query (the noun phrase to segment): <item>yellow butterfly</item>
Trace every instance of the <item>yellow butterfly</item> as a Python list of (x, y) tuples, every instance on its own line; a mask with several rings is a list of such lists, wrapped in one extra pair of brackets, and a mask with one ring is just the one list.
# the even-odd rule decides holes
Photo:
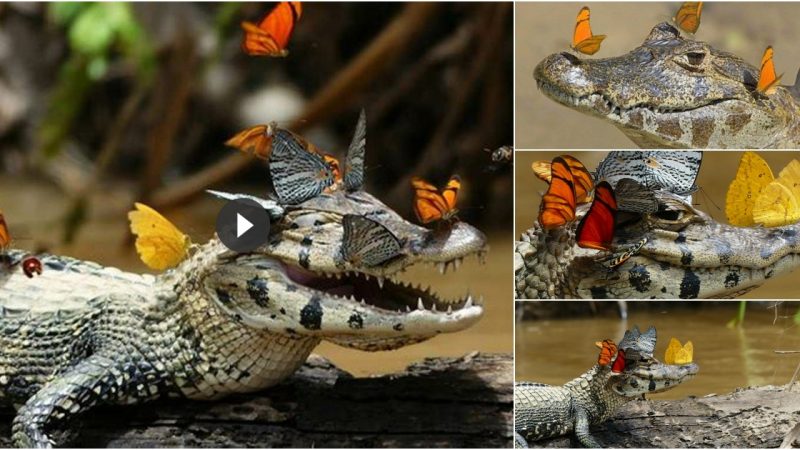
[(182, 232), (166, 218), (152, 208), (140, 203), (135, 203), (136, 209), (129, 212), (128, 216), (132, 233), (137, 236), (135, 244), (138, 253), (141, 259), (150, 269), (163, 270), (174, 267), (186, 258), (191, 244), (190, 238)]
[(760, 223), (767, 227), (782, 226), (800, 221), (800, 162), (793, 160), (779, 173), (778, 178), (768, 184), (757, 198), (753, 207), (753, 219), (755, 223)]
[(688, 341), (683, 347), (678, 340), (672, 337), (665, 353), (664, 363), (671, 365), (682, 365), (691, 363), (693, 360), (693, 345), (691, 341)]
[(729, 186), (726, 198), (726, 215), (730, 224), (737, 226), (751, 226), (755, 225), (753, 218), (753, 205), (759, 195), (769, 183), (773, 181), (774, 177), (770, 168), (766, 161), (753, 151), (746, 151), (742, 156), (736, 176)]

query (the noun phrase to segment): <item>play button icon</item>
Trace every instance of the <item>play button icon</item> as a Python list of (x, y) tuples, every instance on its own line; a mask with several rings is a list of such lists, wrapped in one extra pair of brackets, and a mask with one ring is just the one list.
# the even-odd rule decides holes
[(227, 202), (219, 212), (216, 222), (216, 231), (219, 238), (225, 246), (231, 250), (240, 253), (251, 252), (268, 241), (270, 224), (268, 212), (260, 205), (254, 201), (247, 199), (238, 199)]

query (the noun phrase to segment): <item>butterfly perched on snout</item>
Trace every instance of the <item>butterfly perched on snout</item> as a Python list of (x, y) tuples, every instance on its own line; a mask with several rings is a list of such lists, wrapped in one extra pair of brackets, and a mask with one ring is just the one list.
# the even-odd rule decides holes
[(268, 160), (271, 152), (273, 134), (278, 125), (274, 121), (268, 124), (253, 126), (241, 131), (226, 141), (225, 145), (236, 148), (245, 153), (250, 153), (261, 159)]
[(241, 26), (245, 33), (241, 44), (243, 51), (249, 55), (258, 56), (283, 57), (288, 55), (287, 45), (296, 24), (302, 14), (302, 6), (300, 1), (293, 2), (281, 2), (261, 19), (258, 24), (246, 21), (242, 22)]
[(281, 204), (298, 204), (319, 195), (336, 181), (335, 170), (325, 158), (316, 148), (299, 136), (288, 130), (277, 128), (273, 134), (269, 166), (270, 174), (276, 193)]
[(417, 217), (421, 223), (426, 224), (435, 221), (447, 221), (455, 218), (458, 212), (456, 208), (458, 193), (461, 187), (461, 179), (457, 175), (453, 175), (444, 187), (440, 190), (435, 186), (419, 177), (412, 178), (411, 185), (414, 191), (414, 210)]
[(773, 94), (781, 81), (782, 75), (777, 75), (773, 59), (774, 52), (771, 46), (768, 46), (763, 54), (760, 69), (760, 74), (756, 89), (760, 94), (769, 95)]
[(703, 1), (699, 2), (684, 2), (681, 6), (673, 19), (678, 27), (688, 33), (695, 34), (700, 26), (700, 21), (703, 5)]
[(577, 16), (572, 41), (571, 48), (583, 54), (592, 55), (598, 51), (602, 42), (606, 37), (606, 35), (593, 35), (590, 24), (590, 9), (585, 6), (579, 12)]

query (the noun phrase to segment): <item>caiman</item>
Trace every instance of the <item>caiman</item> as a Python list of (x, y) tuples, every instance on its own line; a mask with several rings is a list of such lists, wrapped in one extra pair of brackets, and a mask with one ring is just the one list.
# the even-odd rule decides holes
[(588, 205), (579, 206), (576, 221), (559, 228), (545, 231), (538, 222), (523, 234), (515, 244), (514, 262), (516, 297), (521, 299), (572, 298), (655, 299), (734, 298), (754, 289), (769, 279), (791, 271), (800, 265), (800, 224), (777, 227), (736, 227), (719, 223), (690, 203), (691, 198), (660, 190), (656, 196), (659, 211), (641, 214), (627, 213), (618, 215), (612, 246), (620, 252), (635, 247), (639, 249), (618, 266), (610, 268), (604, 262), (610, 256), (605, 252), (581, 248), (576, 243), (575, 235), (578, 222), (588, 209)]
[[(590, 426), (601, 423), (612, 416), (619, 407), (647, 393), (663, 392), (691, 379), (699, 370), (698, 364), (670, 365), (661, 363), (653, 356), (656, 340), (656, 329), (652, 326), (643, 334), (636, 327), (626, 332), (618, 347), (624, 351), (625, 365), (621, 373), (614, 372), (611, 366), (595, 365), (585, 373), (562, 386), (553, 386), (539, 383), (523, 382), (515, 383), (514, 396), (515, 414), (515, 447), (527, 447), (529, 442), (574, 433), (582, 445), (596, 448), (602, 446), (590, 432)], [(620, 352), (616, 358), (624, 356)]]
[[(13, 444), (26, 447), (46, 447), (62, 444), (72, 438), (70, 421), (96, 405), (134, 405), (165, 396), (209, 400), (235, 393), (249, 393), (275, 385), (295, 372), (322, 340), (365, 351), (391, 350), (470, 327), (483, 315), (482, 299), (463, 298), (446, 301), (428, 289), (399, 282), (396, 276), (411, 265), (429, 263), (443, 272), (471, 255), (481, 257), (488, 248), (484, 234), (464, 222), (456, 222), (449, 228), (429, 229), (410, 223), (367, 192), (338, 190), (321, 194), (296, 205), (281, 205), (272, 200), (256, 199), (271, 215), (269, 242), (249, 253), (230, 252), (215, 236), (174, 269), (158, 275), (141, 275), (62, 256), (39, 255), (44, 272), (30, 280), (19, 270), (0, 271), (0, 402), (19, 407), (12, 426)], [(345, 216), (368, 216), (394, 233), (401, 245), (396, 256), (380, 264), (358, 264), (342, 258)], [(8, 250), (7, 257), (12, 266), (24, 256), (24, 251)], [(224, 198), (253, 197), (242, 194), (216, 194)]]
[(800, 89), (797, 82), (793, 87), (781, 86), (768, 96), (755, 91), (760, 70), (732, 54), (715, 49), (707, 43), (683, 38), (676, 28), (665, 22), (654, 27), (641, 46), (622, 56), (598, 59), (581, 58), (569, 52), (552, 54), (540, 62), (534, 70), (534, 77), (540, 90), (549, 98), (568, 107), (613, 123), (640, 148), (732, 148), (737, 149), (770, 148), (800, 148)]

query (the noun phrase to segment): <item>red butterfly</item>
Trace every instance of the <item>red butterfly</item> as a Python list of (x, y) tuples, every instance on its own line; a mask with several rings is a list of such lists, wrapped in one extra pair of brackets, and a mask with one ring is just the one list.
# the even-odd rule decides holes
[(620, 349), (619, 348), (616, 359), (612, 366), (612, 373), (621, 373), (625, 368), (625, 354), (624, 350)]
[(583, 248), (590, 248), (600, 250), (610, 250), (615, 228), (615, 220), (617, 209), (617, 203), (613, 190), (608, 182), (602, 180), (595, 188), (594, 199), (587, 214), (583, 217), (577, 228), (577, 233), (578, 245)]
[(242, 43), (242, 50), (249, 55), (262, 56), (282, 57), (288, 54), (286, 47), (296, 23), (300, 19), (302, 12), (301, 2), (281, 2), (260, 21), (257, 25), (247, 21), (240, 23), (245, 33)]

